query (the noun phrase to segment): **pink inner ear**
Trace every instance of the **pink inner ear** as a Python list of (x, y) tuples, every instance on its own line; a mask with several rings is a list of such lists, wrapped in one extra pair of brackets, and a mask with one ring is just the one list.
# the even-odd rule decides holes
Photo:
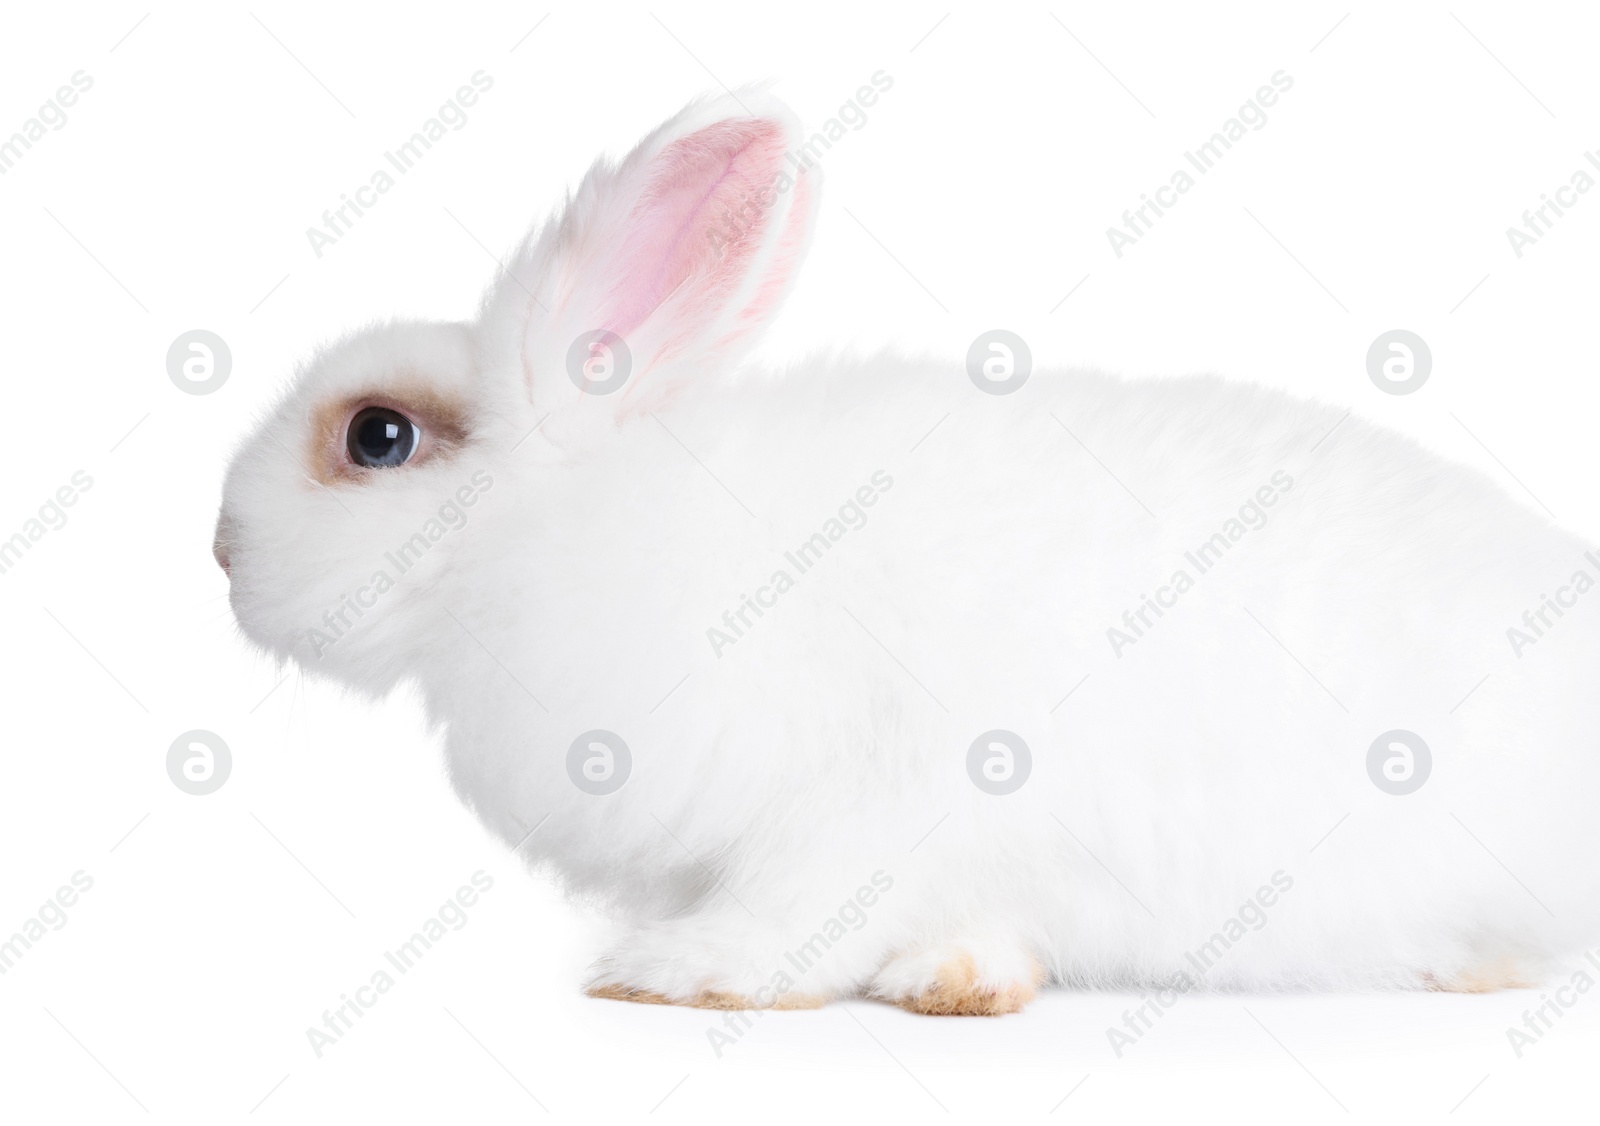
[(741, 283), (760, 244), (783, 152), (784, 130), (777, 121), (755, 119), (720, 122), (669, 144), (652, 162), (647, 183), (628, 220), (626, 238), (612, 262), (619, 276), (606, 326), (623, 337), (638, 328), (665, 301), (688, 282), (671, 336), (705, 327)]
[(801, 171), (789, 189), (794, 195), (784, 231), (772, 255), (772, 263), (751, 302), (740, 315), (738, 324), (727, 337), (735, 337), (766, 320), (783, 296), (794, 274), (797, 256), (803, 248), (808, 232), (811, 208), (811, 180)]

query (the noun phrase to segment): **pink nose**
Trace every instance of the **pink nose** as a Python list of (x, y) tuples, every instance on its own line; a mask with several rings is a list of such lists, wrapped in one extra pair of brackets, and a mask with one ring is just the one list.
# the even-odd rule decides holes
[(231, 532), (231, 523), (225, 514), (219, 516), (214, 536), (213, 547), (213, 556), (226, 575), (230, 570), (227, 540)]

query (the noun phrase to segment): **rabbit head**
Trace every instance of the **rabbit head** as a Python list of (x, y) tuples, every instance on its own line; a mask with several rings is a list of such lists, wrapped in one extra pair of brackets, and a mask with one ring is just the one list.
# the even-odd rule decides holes
[[(476, 554), (503, 558), (517, 539), (513, 529), (561, 511), (562, 468), (598, 460), (654, 410), (697, 388), (714, 387), (732, 370), (780, 305), (807, 247), (820, 176), (795, 154), (798, 131), (790, 114), (759, 89), (694, 103), (646, 137), (621, 162), (597, 162), (560, 212), (531, 233), (491, 286), (476, 323), (393, 322), (367, 328), (322, 351), (242, 444), (228, 472), (213, 551), (230, 578), (232, 606), (246, 637), (276, 656), (377, 695), (411, 673), (433, 630), (452, 628), (440, 588), (483, 580), (469, 560)], [(510, 477), (517, 498), (479, 507), (484, 494)]]

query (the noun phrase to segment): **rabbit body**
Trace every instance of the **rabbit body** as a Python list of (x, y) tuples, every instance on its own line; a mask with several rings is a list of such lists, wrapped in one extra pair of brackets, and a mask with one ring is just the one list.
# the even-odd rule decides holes
[[(1212, 986), (1395, 986), (1453, 980), (1510, 957), (1525, 966), (1585, 937), (1595, 888), (1583, 862), (1595, 832), (1583, 800), (1600, 780), (1583, 711), (1599, 671), (1582, 601), (1520, 657), (1506, 638), (1526, 609), (1589, 563), (1586, 546), (1513, 503), (1492, 482), (1335, 410), (1209, 379), (1128, 384), (1089, 373), (1040, 373), (1005, 399), (977, 394), (960, 369), (885, 358), (740, 375), (613, 434), (603, 455), (566, 468), (556, 506), (532, 520), (518, 502), (550, 488), (548, 467), (505, 466), (506, 546), (443, 580), (461, 621), (538, 693), (547, 713), (461, 636), (427, 681), (459, 790), (510, 844), (540, 823), (522, 850), (619, 905), (637, 924), (600, 979), (681, 998), (705, 990), (752, 995), (878, 871), (894, 883), (803, 980), (808, 993), (867, 987), (893, 954), (955, 943), (1074, 982), (1201, 980)], [(634, 756), (628, 784), (600, 798), (568, 780), (568, 743), (594, 727), (621, 734)], [(1390, 729), (1415, 730), (1433, 751), (1431, 775), (1415, 794), (1390, 795), (1368, 776), (1368, 745)], [(1032, 756), (1025, 783), (1007, 795), (980, 790), (969, 770), (969, 745), (993, 728), (1019, 735)], [(818, 555), (813, 536), (840, 535)]]

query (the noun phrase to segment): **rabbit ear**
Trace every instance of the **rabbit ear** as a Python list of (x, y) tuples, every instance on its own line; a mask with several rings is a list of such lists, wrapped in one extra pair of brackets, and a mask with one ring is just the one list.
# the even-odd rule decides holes
[(799, 127), (787, 110), (757, 89), (693, 104), (645, 138), (620, 164), (597, 163), (560, 216), (527, 241), (490, 297), (484, 325), (500, 347), (516, 347), (523, 376), (536, 407), (557, 411), (580, 398), (605, 394), (608, 411), (629, 413), (651, 409), (670, 396), (691, 372), (732, 368), (775, 314), (806, 253), (821, 177), (799, 153)]

